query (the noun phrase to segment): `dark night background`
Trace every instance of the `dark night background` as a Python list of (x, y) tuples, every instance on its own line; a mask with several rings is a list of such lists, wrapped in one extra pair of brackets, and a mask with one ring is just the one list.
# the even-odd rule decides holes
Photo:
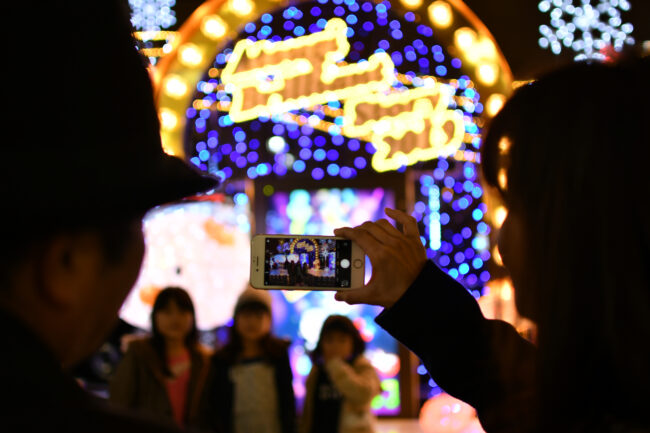
[[(541, 13), (537, 7), (539, 0), (466, 0), (464, 1), (489, 29), (503, 52), (512, 70), (515, 80), (524, 80), (534, 78), (546, 70), (555, 68), (573, 60), (573, 52), (564, 50), (557, 57), (548, 49), (539, 48), (538, 41), (540, 34), (538, 29), (541, 24), (548, 24), (550, 19), (547, 13)], [(632, 34), (637, 43), (650, 40), (650, 0), (630, 0), (631, 10), (627, 12), (622, 12), (623, 22), (629, 22), (633, 24), (634, 30)], [(178, 22), (173, 30), (178, 28), (202, 2), (198, 0), (178, 0), (174, 8)], [(579, 4), (581, 0), (574, 0), (575, 5)], [(592, 5), (596, 4), (598, 0), (592, 0)]]

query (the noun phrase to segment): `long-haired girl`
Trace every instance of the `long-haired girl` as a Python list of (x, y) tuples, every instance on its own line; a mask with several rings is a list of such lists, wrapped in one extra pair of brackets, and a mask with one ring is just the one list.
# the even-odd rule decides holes
[(167, 287), (158, 294), (154, 303), (151, 315), (152, 333), (148, 338), (132, 341), (112, 380), (110, 388), (110, 401), (116, 404), (149, 413), (158, 417), (166, 418), (182, 427), (195, 422), (204, 380), (207, 374), (208, 360), (208, 352), (199, 344), (193, 303), (189, 295), (184, 289), (177, 287)]

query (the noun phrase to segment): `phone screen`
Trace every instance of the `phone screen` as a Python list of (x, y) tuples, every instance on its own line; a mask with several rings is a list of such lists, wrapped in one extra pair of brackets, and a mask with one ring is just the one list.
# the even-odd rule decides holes
[(349, 288), (351, 284), (351, 241), (338, 239), (309, 237), (310, 236), (297, 236), (293, 237), (273, 238), (265, 238), (265, 255), (264, 282), (265, 286), (310, 287), (334, 287)]

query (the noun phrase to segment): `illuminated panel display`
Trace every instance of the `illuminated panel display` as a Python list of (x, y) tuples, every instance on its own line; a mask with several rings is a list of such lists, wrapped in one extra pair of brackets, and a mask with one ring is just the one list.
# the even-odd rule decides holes
[[(374, 319), (382, 308), (365, 305), (350, 305), (335, 301), (333, 292), (307, 291), (273, 291), (274, 329), (278, 334), (292, 338), (291, 359), (294, 375), (294, 388), (299, 402), (304, 398), (304, 384), (311, 367), (311, 362), (307, 352), (315, 347), (322, 323), (329, 314), (343, 314), (350, 317), (367, 343), (366, 355), (377, 370), (381, 380), (382, 393), (373, 400), (372, 408), (375, 413), (383, 415), (396, 415), (400, 413), (399, 362), (397, 342), (375, 323)], [(288, 233), (301, 234), (331, 234), (333, 229), (342, 225), (356, 225), (369, 219), (373, 221), (382, 217), (384, 206), (395, 206), (392, 192), (380, 188), (366, 189), (336, 189), (277, 191), (268, 196), (267, 231), (272, 234)], [(370, 273), (368, 260), (366, 266), (368, 279)]]

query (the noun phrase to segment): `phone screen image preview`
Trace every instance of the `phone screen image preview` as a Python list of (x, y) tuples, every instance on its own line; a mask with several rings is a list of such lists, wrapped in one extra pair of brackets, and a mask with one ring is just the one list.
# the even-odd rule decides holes
[(349, 288), (351, 283), (351, 241), (347, 240), (320, 238), (305, 236), (296, 236), (281, 238), (265, 238), (265, 247), (264, 285), (269, 286), (304, 287), (334, 287)]

